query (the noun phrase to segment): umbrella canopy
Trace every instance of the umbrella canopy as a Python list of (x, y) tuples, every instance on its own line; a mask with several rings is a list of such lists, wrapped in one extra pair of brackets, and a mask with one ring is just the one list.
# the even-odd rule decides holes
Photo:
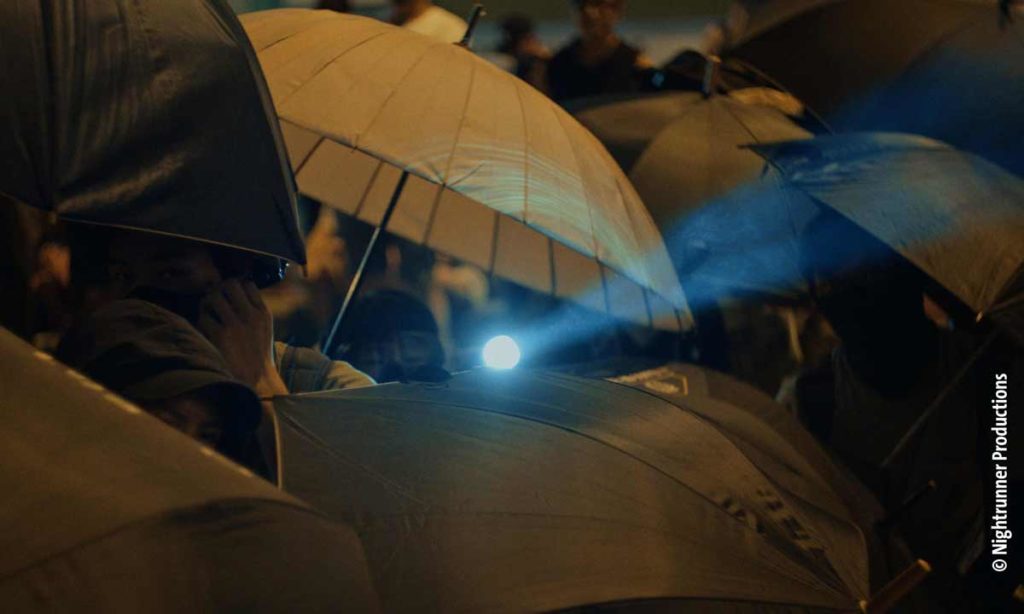
[(977, 0), (782, 0), (768, 3), (753, 16), (745, 36), (725, 55), (765, 73), (826, 118), (834, 128), (846, 130), (890, 130), (927, 135), (981, 155), (1017, 173), (1024, 173), (1024, 157), (1020, 147), (1024, 132), (1024, 12), (1012, 7), (1020, 3)]
[(387, 230), (478, 266), (504, 278), (645, 325), (674, 331), (688, 325), (686, 303), (657, 230), (626, 177), (594, 136), (535, 89), (461, 47), (448, 44), (369, 19), (332, 12), (291, 9), (246, 14), (241, 17), (266, 74), (302, 193), (372, 224), (381, 226), (388, 211)]
[(611, 381), (643, 390), (690, 411), (711, 423), (724, 434), (774, 482), (810, 501), (835, 508), (834, 500), (828, 501), (830, 494), (838, 496), (865, 532), (870, 530), (884, 517), (884, 510), (870, 492), (822, 448), (817, 439), (803, 427), (790, 411), (756, 388), (736, 378), (692, 364), (675, 363), (615, 378)]
[(809, 133), (773, 106), (746, 103), (729, 96), (704, 96), (698, 93), (677, 93), (596, 106), (581, 113), (581, 121), (596, 128), (599, 138), (621, 143), (633, 151), (646, 139), (643, 151), (631, 168), (631, 179), (665, 238), (673, 263), (687, 288), (704, 290), (691, 292), (690, 301), (696, 304), (724, 293), (753, 292), (789, 297), (800, 287), (794, 244), (787, 240), (792, 233), (790, 214), (801, 211), (786, 206), (786, 194), (779, 190), (778, 175), (745, 145), (811, 137)]
[(250, 45), (230, 8), (221, 0), (170, 0), (142, 3), (119, 0), (11, 0), (0, 3), (0, 55), (5, 62), (0, 78), (0, 196), (55, 212), (65, 219), (163, 233), (230, 246), (300, 262), (306, 260), (295, 211), (295, 192), (269, 96)]
[(787, 185), (838, 211), (895, 250), (971, 308), (978, 317), (988, 317), (1024, 341), (1024, 217), (1024, 180), (978, 157), (924, 137), (896, 134), (853, 134), (753, 147), (780, 171)]
[[(688, 408), (616, 383), (526, 371), (476, 371), (458, 375), (444, 385), (395, 385), (283, 399), (278, 402), (283, 488), (307, 498), (334, 517), (350, 520), (360, 533), (384, 608), (396, 611), (540, 611), (627, 600), (666, 600), (674, 611), (703, 611), (730, 601), (737, 610), (769, 611), (802, 608), (855, 609), (869, 588), (864, 538), (841, 498), (827, 487), (820, 474), (768, 425), (749, 423), (748, 437), (767, 452), (750, 456), (725, 430)], [(788, 459), (763, 472), (758, 463), (774, 453)]]
[(367, 610), (378, 609), (359, 541), (350, 529), (334, 522), (174, 430), (0, 329), (0, 353), (5, 357), (0, 376), (0, 405), (5, 425), (0, 431), (0, 490), (0, 601), (8, 611), (100, 611), (123, 612), (239, 611), (253, 612)]
[(566, 107), (582, 125), (592, 132), (607, 148), (609, 152), (628, 174), (644, 151), (660, 132), (673, 121), (691, 109), (697, 99), (696, 95), (672, 93), (638, 94), (608, 96), (572, 100)]

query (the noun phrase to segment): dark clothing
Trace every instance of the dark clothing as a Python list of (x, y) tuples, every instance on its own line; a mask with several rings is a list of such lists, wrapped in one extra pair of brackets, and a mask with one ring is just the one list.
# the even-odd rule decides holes
[(224, 434), (218, 446), (220, 452), (248, 465), (253, 434), (261, 421), (262, 410), (259, 399), (254, 392), (231, 375), (219, 351), (183, 318), (161, 307), (144, 301), (130, 299), (113, 302), (100, 308), (71, 328), (62, 340), (56, 354), (58, 359), (123, 397), (149, 410), (150, 406), (188, 395), (198, 395), (208, 400), (224, 426)]
[(621, 41), (617, 49), (607, 58), (596, 65), (586, 65), (580, 59), (581, 40), (576, 39), (553, 56), (548, 67), (548, 80), (551, 98), (560, 103), (571, 99), (611, 94), (636, 92), (644, 89), (644, 71), (636, 67), (640, 54), (639, 50)]
[[(909, 497), (934, 479), (934, 489), (900, 513), (893, 528), (907, 540), (914, 555), (928, 560), (935, 568), (929, 583), (931, 598), (951, 604), (965, 598), (957, 570), (965, 561), (972, 542), (978, 538), (977, 527), (983, 513), (983, 449), (979, 448), (977, 369), (972, 369), (959, 380), (955, 379), (977, 349), (977, 341), (964, 335), (941, 332), (932, 359), (924, 373), (910, 379), (899, 395), (882, 394), (858, 376), (841, 348), (837, 349), (830, 364), (802, 375), (796, 386), (797, 413), (814, 434), (830, 444), (839, 457), (873, 490), (890, 513), (898, 511)], [(884, 459), (916, 420), (950, 384), (952, 388), (928, 422), (889, 467), (882, 467)]]

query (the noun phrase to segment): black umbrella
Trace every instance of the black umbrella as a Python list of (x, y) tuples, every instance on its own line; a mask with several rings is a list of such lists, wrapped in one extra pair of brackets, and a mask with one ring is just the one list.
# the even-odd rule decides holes
[[(700, 611), (729, 604), (738, 610), (770, 611), (805, 608), (855, 609), (869, 588), (864, 538), (843, 498), (831, 489), (822, 468), (807, 460), (768, 424), (750, 422), (725, 429), (696, 412), (623, 385), (562, 375), (520, 371), (477, 371), (458, 375), (444, 385), (388, 385), (375, 388), (287, 398), (278, 402), (282, 485), (335, 517), (353, 522), (362, 538), (384, 608), (397, 611), (539, 611), (629, 600), (660, 600), (675, 611)], [(718, 400), (692, 400), (713, 413)], [(732, 440), (738, 432), (755, 443), (753, 447)]]
[(273, 107), (249, 41), (229, 6), (221, 0), (164, 0), (144, 3), (121, 0), (6, 0), (0, 4), (0, 57), (4, 58), (0, 84), (0, 196), (55, 212), (65, 219), (169, 234), (231, 246), (304, 263), (304, 249), (296, 219), (294, 186)]
[(578, 99), (567, 102), (566, 109), (602, 142), (625, 172), (629, 172), (648, 146), (663, 129), (693, 106), (699, 97), (694, 94), (661, 93), (618, 95)]
[[(763, 160), (744, 146), (752, 144), (797, 139), (812, 136), (774, 105), (745, 103), (731, 96), (704, 96), (698, 93), (679, 93), (651, 99), (660, 109), (672, 104), (677, 113), (651, 139), (630, 172), (630, 178), (661, 231), (679, 276), (698, 307), (723, 294), (750, 293), (790, 298), (802, 288), (792, 244), (783, 239), (791, 234), (791, 226), (805, 221), (789, 219), (793, 212), (802, 211), (788, 207), (775, 172), (766, 168)], [(659, 114), (647, 112), (647, 100), (605, 106), (587, 113), (619, 118), (614, 129), (620, 132), (649, 120), (626, 120), (624, 116), (655, 117)]]
[(204, 612), (365, 611), (378, 609), (360, 544), (350, 529), (329, 519), (162, 423), (0, 329), (0, 353), (4, 356), (0, 379), (0, 410), (5, 424), (0, 431), (0, 491), (0, 601), (5, 611)]
[(821, 137), (811, 140), (752, 147), (780, 171), (787, 185), (838, 211), (902, 255), (972, 310), (977, 319), (988, 318), (1023, 342), (1024, 338), (1024, 180), (980, 158), (927, 138), (908, 135), (869, 133)]
[(1024, 13), (1014, 8), (1017, 3), (979, 0), (783, 0), (770, 2), (753, 17), (748, 29), (735, 46), (724, 54), (728, 63), (746, 65), (796, 95), (840, 130), (890, 130), (923, 134), (982, 155), (1017, 173), (1024, 172), (1020, 143), (1024, 141)]

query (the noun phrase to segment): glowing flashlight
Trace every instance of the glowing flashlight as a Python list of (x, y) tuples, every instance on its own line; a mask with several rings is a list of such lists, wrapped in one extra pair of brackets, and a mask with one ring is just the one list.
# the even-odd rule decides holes
[(485, 344), (482, 354), (484, 365), (493, 369), (511, 369), (516, 367), (520, 361), (521, 357), (521, 352), (515, 340), (505, 334), (491, 339)]

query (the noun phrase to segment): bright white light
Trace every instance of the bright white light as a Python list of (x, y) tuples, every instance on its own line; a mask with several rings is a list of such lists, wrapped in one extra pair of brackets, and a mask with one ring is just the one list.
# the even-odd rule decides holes
[(516, 367), (520, 361), (521, 357), (521, 352), (516, 342), (510, 336), (502, 335), (490, 339), (485, 345), (482, 353), (484, 364), (488, 367), (494, 369), (511, 369)]

